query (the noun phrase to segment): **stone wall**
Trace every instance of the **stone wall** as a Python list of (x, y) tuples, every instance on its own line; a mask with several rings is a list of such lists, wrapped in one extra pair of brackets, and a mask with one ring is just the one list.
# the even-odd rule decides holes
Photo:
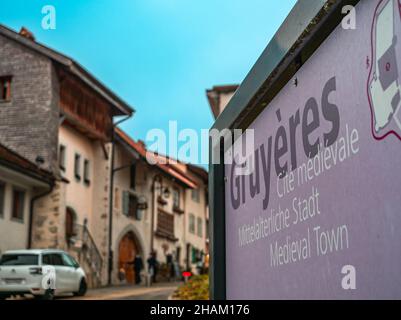
[(49, 194), (35, 201), (33, 223), (32, 246), (33, 248), (44, 249), (48, 248), (67, 249), (67, 246), (65, 238), (65, 214), (66, 210), (65, 197), (65, 192), (67, 184), (63, 182), (57, 182), (52, 192)]
[(0, 102), (0, 142), (35, 163), (36, 158), (40, 155), (44, 160), (43, 169), (53, 170), (57, 155), (58, 106), (57, 82), (51, 80), (55, 76), (52, 63), (49, 59), (14, 41), (0, 35), (0, 76), (12, 76), (11, 89), (11, 102)]
[[(93, 210), (89, 224), (89, 229), (94, 238), (94, 239), (102, 257), (103, 261), (102, 279), (101, 280), (102, 284), (107, 284), (108, 258), (108, 249), (109, 245), (108, 241), (109, 229), (109, 192), (111, 159), (110, 144), (106, 145), (104, 150), (100, 142), (97, 142), (94, 147), (94, 156), (96, 160), (94, 164), (93, 195), (93, 204), (92, 206)], [(108, 159), (104, 152), (104, 151), (106, 151)]]

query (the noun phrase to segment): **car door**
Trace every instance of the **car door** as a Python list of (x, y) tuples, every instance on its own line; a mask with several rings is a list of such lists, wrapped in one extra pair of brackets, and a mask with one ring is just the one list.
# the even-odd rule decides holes
[(68, 276), (69, 274), (68, 269), (64, 264), (62, 256), (60, 253), (45, 253), (47, 254), (43, 254), (43, 256), (42, 260), (44, 265), (48, 264), (49, 265), (53, 266), (55, 268), (56, 276), (56, 293), (59, 293), (68, 292), (69, 288), (68, 287)]
[(66, 266), (67, 277), (66, 282), (66, 286), (69, 292), (74, 292), (78, 291), (79, 287), (79, 275), (77, 271), (77, 267), (75, 261), (68, 255), (63, 253), (62, 256), (63, 261), (65, 268)]

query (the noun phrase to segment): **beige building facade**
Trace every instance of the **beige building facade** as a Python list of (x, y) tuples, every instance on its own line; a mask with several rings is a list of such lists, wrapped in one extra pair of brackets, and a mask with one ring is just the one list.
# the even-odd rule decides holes
[[(207, 173), (203, 169), (188, 165), (170, 158), (148, 152), (143, 142), (135, 141), (122, 131), (117, 130), (118, 143), (116, 143), (115, 166), (116, 173), (114, 179), (113, 231), (114, 263), (113, 281), (116, 282), (118, 271), (122, 268), (129, 276), (129, 281), (133, 279), (132, 271), (130, 266), (124, 267), (124, 260), (129, 261), (133, 259), (134, 253), (139, 253), (145, 263), (151, 252), (155, 252), (157, 259), (161, 266), (160, 275), (169, 278), (168, 270), (163, 270), (171, 263), (175, 266), (175, 270), (171, 272), (170, 276), (180, 277), (181, 271), (186, 270), (197, 272), (196, 266), (203, 262), (206, 250), (207, 236), (206, 226), (207, 204), (206, 194), (207, 186)], [(131, 239), (128, 243), (132, 256), (124, 252), (127, 241), (125, 240), (127, 236)], [(190, 227), (190, 222), (194, 219), (196, 227), (194, 233)], [(147, 157), (151, 159), (155, 164), (149, 164)]]
[(23, 158), (0, 144), (0, 254), (8, 250), (20, 249), (24, 249), (28, 247), (30, 241), (29, 236), (32, 232), (31, 207), (31, 203), (34, 198), (49, 191), (53, 183), (53, 180), (48, 172), (39, 170), (36, 165)]

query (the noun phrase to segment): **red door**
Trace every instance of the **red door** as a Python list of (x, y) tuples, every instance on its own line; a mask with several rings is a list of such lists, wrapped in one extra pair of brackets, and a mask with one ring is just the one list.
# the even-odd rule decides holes
[(124, 236), (120, 242), (119, 247), (119, 270), (124, 270), (125, 276), (128, 283), (134, 283), (135, 274), (134, 273), (133, 265), (132, 263), (135, 257), (137, 250), (135, 243), (134, 238), (132, 234), (129, 233)]

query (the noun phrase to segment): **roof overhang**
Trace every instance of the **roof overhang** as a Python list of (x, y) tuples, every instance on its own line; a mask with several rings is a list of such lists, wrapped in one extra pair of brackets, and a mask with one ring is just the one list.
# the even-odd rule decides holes
[(160, 171), (169, 178), (177, 183), (190, 188), (196, 188), (197, 184), (189, 177), (175, 166), (169, 162), (172, 160), (165, 156), (157, 154), (153, 152), (146, 150), (144, 146), (139, 143), (132, 140), (125, 132), (118, 128), (116, 128), (115, 133), (115, 139), (124, 146), (129, 149), (138, 154), (141, 159), (149, 164), (149, 166), (153, 166)]
[(123, 139), (119, 134), (115, 134), (115, 140), (124, 150), (129, 155), (135, 160), (139, 160), (140, 158), (140, 154)]
[(6, 180), (10, 180), (34, 188), (44, 188), (42, 189), (50, 188), (50, 181), (44, 179), (39, 176), (32, 173), (28, 171), (21, 170), (21, 168), (14, 167), (8, 164), (7, 164), (0, 160), (0, 167), (1, 177)]
[(77, 62), (67, 56), (37, 42), (29, 39), (12, 30), (5, 26), (0, 24), (0, 34), (15, 41), (20, 44), (25, 46), (32, 50), (45, 56), (52, 60), (72, 74), (76, 76), (109, 103), (112, 107), (113, 115), (117, 116), (120, 115), (132, 115), (135, 111), (134, 109), (109, 89)]

